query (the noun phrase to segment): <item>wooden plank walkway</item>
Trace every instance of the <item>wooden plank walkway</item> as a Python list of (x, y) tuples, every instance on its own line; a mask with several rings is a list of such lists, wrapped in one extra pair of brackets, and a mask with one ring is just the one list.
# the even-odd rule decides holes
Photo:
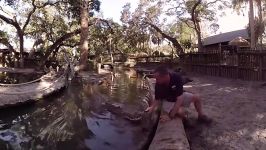
[[(159, 121), (155, 135), (151, 144), (149, 148), (149, 150), (189, 150), (190, 148), (188, 140), (186, 136), (186, 135), (182, 121), (180, 118), (176, 118), (169, 121), (165, 122), (164, 123)], [(147, 79), (149, 86), (149, 91), (152, 96), (152, 99), (154, 99), (154, 95), (155, 79), (153, 78)], [(165, 102), (164, 101), (163, 106), (161, 113), (165, 111), (169, 112), (173, 104), (174, 103)]]
[(1, 68), (0, 66), (0, 72), (4, 72), (17, 73), (44, 73), (41, 71), (36, 71), (35, 69), (29, 68), (22, 68), (24, 69), (16, 68)]
[(49, 95), (56, 91), (57, 91), (66, 86), (67, 77), (65, 72), (59, 76), (53, 75), (52, 76), (46, 75), (41, 78), (40, 79), (33, 82), (24, 83), (20, 84), (0, 84), (0, 108), (9, 106), (14, 105), (15, 105), (29, 101), (35, 101), (39, 99)]

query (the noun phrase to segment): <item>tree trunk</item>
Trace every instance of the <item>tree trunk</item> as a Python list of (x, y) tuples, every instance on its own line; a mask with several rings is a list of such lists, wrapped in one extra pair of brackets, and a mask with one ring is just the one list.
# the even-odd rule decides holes
[(255, 34), (254, 19), (254, 9), (253, 0), (249, 0), (249, 4), (250, 8), (249, 8), (250, 10), (249, 15), (249, 19), (250, 31), (251, 37), (250, 36), (251, 40), (250, 38), (251, 42), (251, 48), (252, 50), (255, 49), (256, 44), (255, 41)]
[(19, 58), (20, 68), (23, 68), (24, 66), (24, 58), (23, 54), (24, 50), (24, 35), (23, 31), (19, 30), (18, 33), (19, 39), (20, 47), (19, 51), (20, 49), (20, 55), (19, 57), (20, 59)]
[(84, 70), (88, 69), (87, 66), (88, 66), (87, 62), (88, 56), (88, 8), (89, 0), (81, 0), (80, 12), (81, 18), (81, 26), (80, 43), (80, 70)]
[(262, 4), (261, 0), (258, 0), (257, 3), (258, 8), (259, 22), (260, 26), (259, 24), (259, 32), (260, 30), (259, 35), (260, 33), (259, 38), (260, 49), (262, 49), (263, 39), (263, 30), (262, 32), (263, 28), (262, 30), (263, 17), (262, 10), (263, 12), (262, 8)]
[(199, 5), (201, 4), (202, 0), (198, 0), (195, 4), (192, 9), (191, 15), (191, 19), (194, 25), (194, 28), (196, 32), (198, 41), (198, 51), (201, 52), (203, 51), (203, 46), (201, 36), (201, 29), (200, 25), (199, 21), (200, 22), (198, 18), (198, 13), (200, 13), (196, 10)]
[(201, 35), (201, 30), (199, 22), (195, 23), (197, 24), (197, 28), (196, 29), (198, 30), (196, 30), (198, 42), (198, 51), (201, 52), (203, 51), (203, 45)]

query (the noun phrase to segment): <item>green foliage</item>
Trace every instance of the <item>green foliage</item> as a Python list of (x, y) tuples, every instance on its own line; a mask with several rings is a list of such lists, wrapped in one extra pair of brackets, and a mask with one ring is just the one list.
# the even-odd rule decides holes
[(7, 38), (7, 32), (3, 31), (0, 30), (0, 39)]
[(17, 2), (20, 0), (6, 0), (4, 1), (8, 4), (7, 5), (15, 7), (14, 6), (19, 3)]
[(87, 1), (88, 3), (89, 13), (91, 17), (94, 15), (94, 11), (98, 11), (97, 12), (100, 10), (100, 6), (101, 2), (98, 0), (64, 0), (65, 2), (65, 6), (67, 9), (69, 19), (70, 18), (76, 18), (80, 19), (80, 6), (82, 5), (83, 1)]
[[(254, 23), (254, 27), (255, 43), (258, 43), (259, 38), (261, 37), (262, 39), (266, 37), (263, 37), (265, 33), (265, 29), (266, 19), (265, 17), (263, 19), (263, 13), (264, 15), (266, 14), (265, 12), (266, 4), (266, 0), (255, 0), (254, 3), (256, 4), (257, 8), (258, 18), (255, 18)], [(233, 0), (232, 3), (233, 8), (239, 13), (241, 12), (248, 7), (249, 0)], [(247, 25), (247, 29), (251, 37), (251, 30), (249, 24)]]
[[(256, 16), (255, 21), (255, 40), (257, 44), (259, 37), (259, 36), (263, 35), (265, 32), (265, 25), (266, 21), (260, 22), (258, 18)], [(248, 24), (247, 29), (250, 36), (251, 34), (250, 26)]]
[[(195, 41), (194, 37), (195, 33), (190, 13), (197, 0), (186, 0), (182, 1), (178, 0), (140, 0), (140, 3), (136, 10), (132, 12), (130, 10), (130, 3), (127, 3), (123, 8), (121, 15), (121, 19), (122, 25), (118, 24), (111, 20), (103, 21), (94, 21), (98, 19), (93, 18), (94, 12), (100, 10), (100, 0), (87, 0), (90, 14), (89, 23), (94, 23), (89, 28), (89, 54), (98, 56), (103, 55), (109, 55), (111, 49), (115, 53), (130, 54), (138, 52), (143, 52), (149, 54), (153, 51), (151, 47), (154, 45), (163, 45), (165, 36), (162, 36), (162, 33), (177, 40), (183, 48), (190, 49)], [(80, 28), (80, 9), (81, 5), (84, 0), (46, 0), (36, 0), (36, 5), (40, 6), (46, 3), (56, 3), (56, 4), (41, 8), (37, 8), (31, 17), (29, 24), (25, 30), (25, 37), (31, 39), (35, 39), (35, 51), (44, 51), (48, 49), (57, 39), (70, 32)], [(217, 20), (216, 16), (217, 10), (221, 10), (229, 5), (223, 0), (204, 0), (195, 10), (197, 14), (196, 18), (198, 22), (210, 22), (211, 26), (210, 27), (214, 32), (218, 30), (219, 26), (216, 22)], [(23, 24), (32, 8), (31, 4), (33, 0), (5, 0), (6, 4), (16, 10), (17, 18), (19, 23)], [(75, 36), (63, 42), (58, 46), (70, 47), (69, 50), (76, 48), (80, 40), (79, 36)], [(0, 33), (0, 37), (9, 37), (10, 35), (4, 31)], [(163, 32), (160, 32), (145, 22), (148, 22), (159, 28)], [(22, 2), (25, 7), (21, 8), (20, 6)], [(169, 49), (169, 45), (167, 45), (165, 49)]]

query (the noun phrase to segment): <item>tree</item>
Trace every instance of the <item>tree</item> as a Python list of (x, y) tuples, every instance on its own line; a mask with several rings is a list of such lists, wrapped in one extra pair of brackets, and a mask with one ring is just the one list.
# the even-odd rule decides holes
[(13, 52), (16, 50), (14, 48), (9, 41), (7, 33), (3, 31), (0, 31), (0, 43), (4, 45), (10, 50)]
[(81, 5), (80, 8), (81, 27), (80, 42), (80, 69), (83, 70), (87, 69), (88, 50), (88, 30), (88, 16), (89, 18), (88, 11), (88, 5), (89, 1), (87, 0), (81, 0), (80, 5)]
[(150, 48), (149, 47), (149, 42), (151, 37), (149, 32), (148, 29), (148, 25), (141, 22), (142, 18), (140, 17), (146, 12), (144, 12), (142, 7), (140, 6), (133, 12), (131, 14), (130, 9), (130, 4), (128, 3), (123, 7), (123, 11), (121, 13), (121, 19), (120, 19), (122, 23), (122, 30), (124, 38), (124, 40), (123, 41), (125, 49), (124, 47), (125, 52), (129, 52), (133, 53), (138, 51), (138, 52), (142, 51), (143, 52), (148, 52)]
[(80, 40), (80, 46), (79, 44), (80, 52), (80, 70), (84, 70), (87, 69), (88, 50), (88, 44), (89, 44), (88, 39), (89, 33), (88, 34), (89, 29), (88, 31), (89, 24), (88, 26), (89, 20), (88, 22), (89, 17), (92, 17), (94, 13), (93, 14), (94, 9), (95, 11), (99, 11), (100, 9), (100, 1), (98, 0), (81, 0), (77, 1), (73, 0), (65, 0), (71, 5), (66, 5), (70, 11), (70, 16), (72, 16), (72, 17), (80, 20), (81, 29)]
[(214, 0), (210, 1), (194, 0), (179, 1), (175, 0), (171, 0), (171, 2), (175, 2), (173, 3), (175, 4), (168, 9), (168, 14), (171, 16), (176, 16), (177, 20), (186, 23), (186, 25), (194, 30), (197, 35), (198, 50), (201, 51), (203, 50), (202, 37), (202, 31), (201, 27), (203, 22), (211, 22), (211, 23), (210, 27), (214, 29), (214, 31), (218, 29), (219, 25), (215, 23), (217, 19), (216, 17), (217, 11), (217, 9), (221, 11), (224, 7), (228, 7), (229, 5), (226, 0)]
[[(23, 53), (24, 51), (24, 39), (25, 33), (30, 22), (33, 14), (35, 13), (37, 9), (43, 8), (49, 5), (55, 5), (56, 3), (57, 2), (51, 3), (53, 2), (48, 1), (44, 3), (35, 0), (31, 0), (30, 2), (31, 8), (25, 8), (31, 10), (29, 11), (24, 12), (25, 16), (19, 16), (21, 17), (25, 17), (25, 18), (18, 20), (16, 16), (13, 16), (13, 18), (8, 17), (2, 14), (0, 14), (0, 19), (4, 21), (6, 23), (14, 27), (16, 30), (19, 40), (20, 61), (20, 67), (23, 67), (24, 65)], [(19, 0), (15, 1), (9, 1), (7, 0), (6, 3), (10, 6), (14, 8), (18, 8), (18, 3), (22, 4), (24, 2)], [(12, 49), (12, 47), (10, 43), (6, 44), (10, 46), (7, 46)], [(3, 9), (2, 7), (1, 10), (4, 13), (6, 13)], [(24, 20), (26, 21), (23, 23), (21, 23), (23, 19)], [(5, 39), (5, 43), (7, 42)], [(22, 11), (24, 11), (23, 9)]]
[[(67, 46), (74, 47), (77, 45), (78, 41), (73, 39), (77, 39), (77, 35), (81, 32), (80, 29), (79, 24), (77, 21), (73, 20), (66, 20), (67, 14), (63, 12), (63, 8), (64, 7), (56, 5), (57, 8), (50, 8), (42, 9), (38, 10), (36, 14), (33, 17), (27, 32), (26, 31), (26, 36), (31, 38), (32, 39), (36, 39), (33, 45), (32, 51), (38, 51), (43, 53), (43, 56), (41, 60), (41, 64), (39, 65), (43, 66), (47, 60), (48, 60), (50, 55), (56, 56), (57, 53), (62, 46)], [(69, 41), (73, 42), (70, 45)]]
[[(214, 0), (210, 1), (194, 0), (176, 1), (178, 0), (158, 0), (152, 1), (142, 0), (139, 5), (135, 12), (129, 13), (123, 12), (122, 16), (126, 16), (124, 20), (126, 20), (128, 25), (133, 21), (135, 26), (139, 26), (141, 30), (141, 28), (148, 29), (149, 34), (153, 37), (161, 38), (166, 39), (171, 42), (176, 50), (177, 54), (184, 53), (184, 48), (192, 45), (192, 38), (188, 39), (182, 41), (182, 28), (179, 27), (184, 23), (194, 31), (190, 30), (191, 34), (195, 32), (197, 36), (198, 46), (200, 52), (202, 48), (202, 31), (201, 27), (203, 22), (211, 22), (210, 28), (212, 28), (215, 32), (219, 27), (219, 25), (215, 23), (217, 20), (216, 15), (217, 9), (221, 10), (229, 5), (226, 0)], [(130, 10), (127, 5), (125, 10)], [(158, 37), (158, 32), (161, 37)], [(183, 42), (183, 45), (179, 44)], [(166, 20), (168, 16), (168, 21)]]
[(233, 8), (239, 12), (241, 9), (242, 11), (243, 5), (249, 3), (249, 22), (248, 29), (250, 34), (251, 40), (251, 49), (255, 49), (256, 45), (258, 42), (262, 45), (263, 38), (263, 34), (265, 29), (265, 21), (263, 17), (263, 10), (262, 5), (264, 4), (265, 6), (266, 2), (265, 0), (255, 0), (257, 8), (258, 8), (258, 19), (254, 17), (254, 5), (253, 0), (233, 0), (232, 2)]
[[(87, 39), (88, 31), (82, 32), (80, 31), (85, 28), (80, 28), (81, 17), (80, 10), (81, 4), (73, 0), (42, 1), (38, 0), (19, 0), (13, 1), (5, 0), (6, 4), (12, 7), (15, 13), (19, 19), (8, 17), (9, 13), (8, 15), (1, 6), (0, 10), (4, 13), (1, 13), (0, 19), (4, 21), (5, 23), (15, 27), (19, 40), (21, 67), (23, 63), (23, 59), (24, 43), (25, 38), (34, 40), (36, 39), (33, 45), (32, 51), (41, 50), (45, 53), (41, 61), (41, 66), (43, 66), (46, 60), (53, 54), (53, 56), (59, 51), (60, 47), (65, 46), (76, 47), (78, 43), (85, 42), (82, 46), (88, 47), (88, 43)], [(90, 9), (85, 12), (88, 14), (82, 17), (86, 19), (89, 16), (93, 16), (93, 10), (99, 10), (100, 1), (95, 0), (89, 0), (86, 7)], [(0, 42), (10, 48), (8, 49), (14, 50), (14, 47), (10, 41), (6, 36), (5, 38), (1, 38)], [(82, 37), (82, 42), (77, 41), (72, 38), (77, 39), (76, 35), (81, 34), (79, 33), (87, 34), (86, 37)], [(82, 56), (82, 61), (87, 60), (87, 51)], [(92, 19), (91, 23), (87, 25), (89, 26), (96, 22), (97, 19)], [(25, 7), (18, 9), (22, 2)], [(26, 20), (24, 24), (20, 25), (23, 20)], [(26, 19), (22, 19), (24, 15)], [(72, 40), (72, 43), (67, 42)]]
[[(141, 38), (137, 38), (138, 37), (137, 35), (143, 35), (147, 41), (146, 43), (150, 43), (149, 42), (152, 38), (154, 42), (156, 38), (159, 41), (160, 37), (161, 38), (169, 40), (172, 43), (176, 50), (178, 54), (184, 52), (182, 47), (175, 36), (171, 35), (167, 32), (161, 29), (160, 20), (159, 18), (162, 13), (162, 3), (159, 1), (154, 4), (150, 4), (150, 2), (148, 1), (142, 0), (136, 10), (132, 13), (129, 12), (129, 6), (125, 5), (123, 13), (122, 11), (122, 16), (121, 20), (124, 24), (125, 27), (130, 31), (134, 30), (139, 32), (141, 33), (131, 37), (136, 37), (133, 39), (143, 41), (143, 37)], [(161, 37), (157, 36), (160, 35)], [(132, 32), (135, 33), (137, 32)]]

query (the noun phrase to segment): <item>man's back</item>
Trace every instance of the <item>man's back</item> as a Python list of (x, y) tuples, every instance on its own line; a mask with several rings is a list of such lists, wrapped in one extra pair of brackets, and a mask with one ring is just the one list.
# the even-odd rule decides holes
[(160, 84), (156, 83), (155, 88), (155, 99), (162, 100), (162, 99), (166, 99), (166, 100), (171, 102), (175, 102), (177, 97), (181, 95), (182, 95), (183, 91), (183, 83), (182, 78), (179, 74), (170, 72), (172, 73), (169, 73), (170, 79), (170, 81), (168, 85), (164, 84)]

